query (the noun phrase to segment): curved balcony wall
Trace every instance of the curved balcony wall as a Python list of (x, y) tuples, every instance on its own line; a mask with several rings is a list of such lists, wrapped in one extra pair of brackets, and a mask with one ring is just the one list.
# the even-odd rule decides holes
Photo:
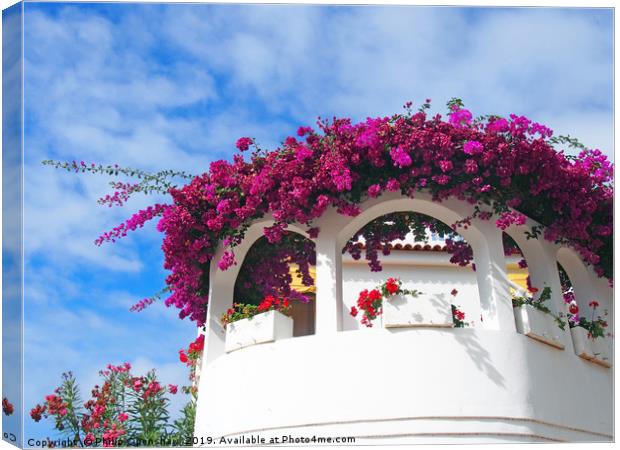
[[(422, 193), (413, 199), (394, 194), (368, 200), (360, 205), (362, 213), (353, 219), (328, 210), (316, 224), (321, 232), (315, 240), (317, 253), (315, 334), (245, 348), (227, 354), (224, 350), (225, 334), (217, 319), (232, 303), (233, 286), (241, 263), (223, 272), (212, 264), (206, 337), (207, 344), (201, 372), (195, 434), (204, 437), (236, 436), (257, 433), (264, 437), (355, 436), (358, 443), (424, 443), (532, 441), (612, 441), (613, 386), (612, 371), (575, 356), (568, 327), (564, 333), (565, 349), (557, 349), (517, 333), (510, 297), (510, 283), (506, 274), (501, 232), (491, 221), (473, 221), (467, 230), (459, 229), (474, 251), (481, 321), (466, 329), (396, 329), (351, 330), (344, 319), (348, 306), (343, 302), (342, 247), (351, 235), (371, 220), (395, 211), (417, 211), (451, 224), (472, 213), (470, 204), (452, 199), (438, 204)], [(557, 265), (559, 260), (572, 280), (579, 303), (586, 306), (590, 298), (597, 298), (602, 308), (612, 311), (612, 290), (585, 265), (573, 251), (545, 241), (525, 239), (524, 232), (536, 223), (532, 222), (506, 230), (524, 252), (535, 285), (552, 287), (551, 311), (564, 311)], [(272, 221), (268, 217), (252, 225), (235, 253), (240, 263), (254, 241)], [(301, 227), (292, 225), (288, 229), (306, 235)]]

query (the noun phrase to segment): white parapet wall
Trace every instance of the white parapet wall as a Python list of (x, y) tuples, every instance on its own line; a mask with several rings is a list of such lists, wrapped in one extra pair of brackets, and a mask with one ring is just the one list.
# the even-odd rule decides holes
[[(294, 443), (311, 443), (304, 439), (354, 437), (357, 444), (386, 443), (447, 443), (466, 442), (613, 441), (613, 350), (607, 367), (576, 356), (569, 327), (556, 336), (564, 346), (563, 350), (517, 332), (502, 241), (502, 233), (493, 222), (474, 219), (461, 234), (472, 247), (476, 269), (446, 266), (446, 253), (420, 255), (414, 272), (401, 251), (385, 257), (385, 272), (370, 272), (367, 266), (342, 255), (343, 246), (364, 224), (393, 211), (417, 211), (451, 224), (466, 219), (472, 212), (472, 205), (452, 198), (439, 204), (423, 192), (410, 199), (395, 192), (360, 204), (361, 213), (352, 219), (329, 210), (314, 223), (321, 231), (314, 240), (317, 252), (315, 334), (252, 345), (227, 354), (225, 344), (226, 334), (218, 319), (231, 306), (236, 276), (250, 247), (274, 221), (270, 216), (258, 220), (246, 230), (244, 240), (235, 248), (238, 264), (223, 272), (215, 264), (211, 264), (205, 350), (202, 362), (195, 427), (196, 445), (214, 446), (221, 437), (231, 439), (255, 436), (263, 438), (290, 436)], [(460, 292), (451, 301), (467, 314), (468, 328), (404, 328), (386, 329), (379, 323), (369, 330), (348, 314), (361, 289), (374, 287), (388, 276), (401, 276), (405, 288), (421, 290), (429, 295), (448, 295), (454, 287)], [(553, 290), (547, 306), (554, 316), (566, 310), (556, 263), (562, 264), (572, 282), (580, 308), (586, 312), (592, 298), (610, 312), (607, 342), (613, 348), (613, 291), (586, 266), (573, 250), (539, 239), (527, 239), (527, 233), (536, 223), (528, 219), (527, 224), (505, 230), (517, 243), (524, 254), (534, 286)], [(290, 224), (288, 229), (308, 237), (304, 226)], [(213, 261), (218, 261), (224, 250), (221, 244)]]
[(466, 328), (462, 329), (422, 329), (380, 330), (374, 333), (352, 331), (326, 336), (307, 336), (248, 347), (219, 358), (206, 368), (201, 378), (200, 399), (207, 407), (201, 409), (196, 422), (196, 437), (219, 439), (256, 435), (266, 438), (289, 436), (302, 439), (316, 437), (355, 437), (357, 444), (373, 443), (571, 441), (612, 441), (612, 371), (581, 359), (572, 352), (556, 349), (517, 333)]

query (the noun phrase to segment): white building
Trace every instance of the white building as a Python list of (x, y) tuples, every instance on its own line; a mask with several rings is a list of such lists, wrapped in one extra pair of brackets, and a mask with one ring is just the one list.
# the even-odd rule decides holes
[[(394, 211), (418, 211), (450, 224), (471, 214), (470, 205), (454, 200), (437, 204), (421, 193), (413, 199), (394, 194), (365, 201), (360, 215), (352, 219), (329, 211), (316, 222), (322, 232), (315, 240), (317, 253), (315, 314), (312, 334), (252, 345), (227, 353), (225, 332), (217, 319), (232, 304), (232, 293), (240, 264), (222, 272), (214, 264), (210, 276), (210, 303), (207, 317), (206, 350), (202, 363), (195, 433), (198, 443), (212, 445), (206, 439), (254, 437), (299, 439), (355, 437), (355, 444), (392, 443), (520, 442), (543, 441), (613, 441), (613, 393), (611, 338), (598, 339), (595, 355), (582, 350), (583, 342), (568, 329), (548, 328), (532, 315), (520, 333), (510, 299), (510, 289), (523, 273), (506, 266), (500, 231), (492, 221), (476, 221), (461, 233), (473, 249), (477, 271), (452, 265), (443, 251), (399, 249), (381, 259), (384, 271), (371, 273), (364, 260), (354, 261), (340, 252), (345, 241), (366, 223)], [(467, 328), (429, 326), (386, 328), (380, 322), (368, 329), (348, 313), (360, 290), (382, 283), (389, 276), (401, 277), (405, 286), (421, 290), (429, 304), (456, 303), (466, 314)], [(589, 301), (595, 297), (604, 309), (612, 310), (612, 290), (570, 250), (546, 241), (525, 239), (526, 225), (506, 230), (523, 251), (534, 286), (552, 287), (551, 313), (564, 311), (557, 266), (560, 262), (571, 279), (580, 308), (587, 310)], [(251, 226), (243, 243), (235, 250), (239, 262), (271, 222), (267, 217)], [(289, 229), (305, 235), (300, 226)], [(459, 291), (455, 298), (449, 294), (454, 287)]]

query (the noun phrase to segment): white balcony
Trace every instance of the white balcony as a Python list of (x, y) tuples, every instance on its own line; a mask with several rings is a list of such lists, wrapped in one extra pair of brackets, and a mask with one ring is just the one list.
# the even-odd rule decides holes
[[(249, 346), (226, 354), (225, 333), (218, 318), (232, 304), (232, 295), (240, 264), (222, 272), (213, 263), (210, 278), (210, 303), (207, 317), (206, 348), (200, 381), (196, 436), (232, 437), (259, 433), (262, 437), (354, 436), (357, 444), (552, 441), (613, 441), (613, 370), (576, 355), (570, 330), (554, 330), (553, 338), (564, 346), (552, 346), (517, 331), (500, 231), (493, 221), (475, 221), (461, 233), (474, 250), (476, 271), (455, 269), (455, 277), (462, 277), (462, 301), (474, 320), (469, 328), (387, 328), (380, 326), (364, 329), (347, 313), (361, 285), (357, 264), (342, 257), (341, 249), (348, 238), (373, 219), (395, 211), (418, 211), (450, 224), (470, 214), (470, 205), (453, 199), (437, 204), (421, 193), (414, 199), (388, 194), (361, 204), (363, 213), (354, 218), (339, 216), (333, 211), (326, 212), (317, 223), (321, 231), (315, 241), (317, 254), (314, 334)], [(570, 250), (543, 240), (527, 240), (524, 233), (531, 223), (505, 230), (518, 244), (527, 260), (533, 285), (552, 287), (552, 297), (548, 306), (555, 315), (564, 309), (556, 263), (561, 263), (571, 279), (579, 304), (585, 310), (590, 299), (596, 298), (604, 309), (612, 310), (612, 290)], [(254, 241), (271, 222), (268, 217), (249, 228), (244, 242), (235, 250), (240, 263)], [(394, 270), (407, 270), (398, 264), (399, 254), (391, 255)], [(442, 259), (443, 255), (428, 255), (429, 261)], [(306, 235), (300, 227), (292, 226), (288, 229)], [(612, 319), (608, 330), (613, 333)]]

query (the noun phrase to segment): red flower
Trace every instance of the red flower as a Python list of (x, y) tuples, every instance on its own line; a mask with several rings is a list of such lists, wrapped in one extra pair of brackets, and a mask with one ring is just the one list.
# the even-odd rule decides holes
[(202, 351), (204, 347), (204, 335), (201, 334), (194, 342), (190, 343), (188, 351), (191, 355), (192, 354), (198, 353)]
[(259, 304), (258, 309), (260, 312), (264, 312), (270, 310), (274, 304), (276, 299), (273, 296), (269, 295), (263, 299), (263, 301)]
[(579, 308), (576, 302), (574, 301), (572, 301), (569, 305), (569, 312), (573, 315), (575, 315), (579, 313)]
[(178, 390), (178, 386), (176, 385), (169, 384), (168, 387), (169, 392), (174, 395), (176, 394)]
[(358, 313), (357, 307), (353, 306), (350, 311), (351, 316), (356, 317)]
[(188, 358), (184, 351), (185, 350), (180, 350), (179, 353), (179, 358), (182, 363), (187, 363), (189, 359)]
[(458, 293), (458, 291), (455, 287), (453, 290), (452, 288), (451, 294), (452, 296), (456, 296)]
[(84, 443), (86, 446), (90, 446), (95, 442), (95, 438), (93, 434), (89, 432), (90, 433), (87, 433), (84, 439)]
[(386, 290), (392, 295), (396, 293), (399, 289), (399, 287), (395, 279), (393, 278), (389, 278), (386, 283), (385, 286)]
[(30, 413), (31, 418), (36, 422), (38, 422), (41, 420), (42, 416), (46, 411), (46, 406), (43, 406), (37, 403), (36, 407), (31, 410)]
[(133, 383), (133, 387), (134, 391), (138, 392), (143, 386), (143, 382), (141, 378), (136, 378)]
[(369, 292), (368, 297), (371, 301), (379, 300), (383, 298), (382, 297), (381, 293), (378, 289), (374, 289)]
[(4, 397), (2, 401), (2, 407), (4, 414), (8, 416), (14, 413), (14, 406), (10, 403), (6, 397)]
[(589, 304), (589, 306), (593, 308), (597, 308), (599, 305), (599, 304), (596, 300), (592, 300)]

